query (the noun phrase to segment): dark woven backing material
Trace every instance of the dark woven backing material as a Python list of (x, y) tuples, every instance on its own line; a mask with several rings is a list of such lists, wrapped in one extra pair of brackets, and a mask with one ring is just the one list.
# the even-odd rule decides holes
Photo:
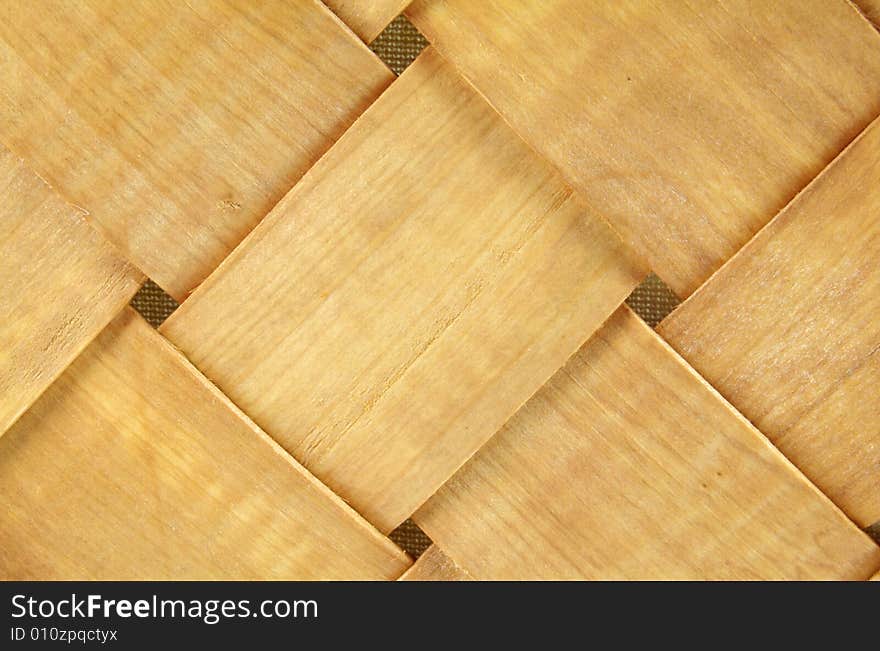
[(429, 43), (421, 34), (405, 17), (401, 15), (394, 19), (378, 37), (371, 43), (370, 48), (395, 74), (400, 75)]

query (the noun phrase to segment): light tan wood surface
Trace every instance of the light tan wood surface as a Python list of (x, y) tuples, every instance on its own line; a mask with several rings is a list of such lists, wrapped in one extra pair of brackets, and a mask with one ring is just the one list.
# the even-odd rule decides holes
[(182, 300), (223, 258), (393, 79), (393, 74), (319, 2), (274, 0), (259, 3), (213, 0), (129, 2), (121, 0), (40, 1), (14, 0), (0, 3), (0, 62), (4, 77), (0, 89), (0, 139), (68, 199), (86, 211), (90, 220), (136, 265), (178, 300)]
[(406, 13), (439, 51), (449, 58), (531, 145), (556, 165), (576, 190), (632, 244), (680, 297), (687, 296), (768, 221), (880, 112), (880, 35), (846, 2), (821, 0), (741, 1), (713, 3), (583, 2), (576, 0), (417, 0)]
[(325, 4), (366, 43), (372, 42), (384, 29), (390, 22), (400, 14), (409, 2), (409, 0), (324, 0)]
[(435, 545), (431, 545), (405, 573), (400, 577), (400, 581), (472, 581), (473, 579), (440, 549)]
[(40, 179), (7, 150), (0, 146), (0, 292), (0, 436), (128, 301), (137, 290), (142, 278), (140, 273), (121, 259), (103, 239), (85, 222), (81, 213), (63, 201)]
[(406, 556), (298, 465), (238, 411), (143, 320), (128, 308), (114, 320), (0, 441), (0, 575), (5, 579), (384, 579), (397, 578), (410, 564)]
[(795, 469), (771, 444), (664, 344), (650, 328), (624, 306), (591, 339), (414, 517), (430, 537), (476, 579), (772, 579), (865, 579), (880, 567), (880, 549)]
[(880, 359), (880, 173), (880, 120), (875, 123), (789, 206), (713, 278), (659, 326), (661, 334), (825, 492), (864, 527), (880, 520)]
[(394, 528), (428, 497), (542, 385), (621, 302), (646, 272), (600, 220), (577, 204), (554, 171), (540, 160), (435, 52), (427, 50), (288, 195), (251, 236), (163, 326), (162, 331), (237, 404), (317, 476), (385, 532)]

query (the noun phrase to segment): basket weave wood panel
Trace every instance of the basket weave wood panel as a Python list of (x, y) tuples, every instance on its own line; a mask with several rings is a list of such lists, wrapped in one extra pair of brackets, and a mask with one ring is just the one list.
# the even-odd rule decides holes
[(3, 200), (0, 204), (0, 283), (2, 287), (0, 314), (0, 430), (4, 432), (130, 299), (143, 279), (138, 271), (115, 254), (113, 248), (85, 223), (82, 214), (52, 191), (5, 148), (0, 147), (0, 184)]
[[(235, 578), (460, 580), (510, 578), (777, 578), (868, 579), (880, 571), (880, 547), (863, 531), (880, 519), (880, 97), (880, 35), (869, 22), (872, 1), (690, 3), (424, 0), (375, 2), (294, 0), (119, 3), (112, 0), (33, 3), (15, 0), (0, 7), (0, 186), (4, 193), (0, 242), (0, 578)], [(397, 80), (366, 45), (403, 9), (433, 43)], [(654, 331), (622, 303), (652, 270), (687, 301)], [(158, 331), (124, 305), (147, 275), (182, 303)], [(415, 564), (385, 534), (412, 515), (436, 543)]]
[[(444, 55), (448, 56), (531, 145), (555, 163), (573, 186), (652, 264), (652, 268), (681, 296), (687, 295), (744, 243), (880, 111), (880, 43), (869, 24), (854, 17), (851, 5), (823, 0), (752, 1), (729, 3), (668, 3), (501, 0), (416, 1), (407, 13)], [(554, 56), (562, 43), (564, 55)]]
[(394, 77), (320, 2), (249, 2), (210, 0), (184, 3), (161, 0), (134, 2), (51, 0), (37, 3), (4, 2), (0, 11), (0, 42), (4, 79), (0, 100), (0, 137), (66, 198), (84, 210), (96, 226), (145, 273), (181, 301), (253, 227)]
[[(212, 277), (163, 324), (162, 330), (200, 369), (300, 461), (382, 529), (389, 531), (405, 519), (528, 399), (627, 296), (645, 273), (602, 221), (579, 206), (563, 183), (431, 49), (424, 53), (290, 193)], [(437, 176), (427, 193), (422, 179)]]
[[(452, 480), (415, 514), (415, 521), (473, 576), (497, 579), (587, 578), (803, 578), (864, 577), (877, 559), (877, 548), (859, 532), (848, 528), (846, 518), (796, 472), (772, 446), (669, 350), (655, 334), (624, 306)], [(464, 514), (480, 512), (479, 522), (463, 523)], [(824, 532), (812, 538), (802, 535), (807, 531)], [(553, 499), (563, 490), (569, 499)], [(553, 550), (536, 556), (533, 549)]]
[(137, 314), (126, 308), (0, 441), (0, 484), (5, 500), (0, 522), (4, 535), (3, 565), (8, 578), (215, 578), (238, 579), (298, 577), (307, 578), (395, 578), (408, 564), (405, 555), (282, 452)]
[(847, 512), (864, 527), (880, 520), (880, 400), (876, 391), (880, 384), (880, 291), (880, 123), (879, 119), (714, 277), (659, 326), (661, 334)]

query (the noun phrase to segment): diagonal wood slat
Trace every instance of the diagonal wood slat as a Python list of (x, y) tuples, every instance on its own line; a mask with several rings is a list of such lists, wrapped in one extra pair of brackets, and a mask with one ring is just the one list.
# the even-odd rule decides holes
[(432, 545), (425, 552), (398, 580), (405, 581), (472, 581), (473, 579), (440, 549), (436, 545)]
[(577, 204), (561, 181), (433, 51), (425, 52), (306, 176), (213, 276), (162, 325), (162, 331), (210, 378), (292, 454), (382, 530), (391, 531), (446, 480), (570, 356), (631, 291), (645, 272), (601, 221)]
[(590, 204), (608, 220), (680, 297), (685, 297), (746, 242), (880, 112), (880, 37), (846, 1), (808, 0), (661, 3), (504, 0), (416, 0), (406, 13), (440, 52), (446, 55), (532, 146), (552, 161)]
[(860, 524), (867, 527), (880, 519), (880, 402), (877, 388), (880, 384), (880, 183), (880, 120), (876, 122), (714, 277), (660, 325), (660, 333), (824, 491)]
[(128, 301), (143, 280), (138, 271), (126, 263), (84, 221), (81, 213), (58, 197), (48, 186), (6, 149), (0, 149), (0, 289), (0, 437)]
[(0, 441), (0, 490), (5, 504), (0, 513), (0, 575), (7, 579), (388, 579), (398, 577), (410, 563), (404, 554), (304, 471), (210, 385), (139, 316), (127, 309), (110, 325)]
[(91, 221), (142, 271), (181, 301), (255, 225), (393, 78), (393, 74), (318, 1), (244, 3), (230, 0), (124, 2), (120, 0), (40, 1), (14, 0), (0, 4), (0, 61), (4, 83), (0, 87), (0, 139), (53, 185), (60, 194), (86, 211)]
[(623, 307), (485, 447), (413, 516), (415, 520), (450, 557), (476, 579), (708, 579), (865, 579), (880, 567), (880, 550), (778, 453), (748, 422), (732, 409), (627, 308)]
[(409, 2), (409, 0), (370, 0), (366, 2), (362, 0), (325, 0), (325, 4), (366, 43), (372, 42), (385, 28), (396, 17), (400, 14)]

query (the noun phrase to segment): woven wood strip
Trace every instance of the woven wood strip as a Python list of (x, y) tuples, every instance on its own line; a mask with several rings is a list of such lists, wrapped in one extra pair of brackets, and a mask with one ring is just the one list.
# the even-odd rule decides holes
[(403, 581), (473, 581), (472, 577), (462, 569), (440, 549), (436, 545), (432, 545), (399, 579)]
[(208, 281), (163, 324), (162, 331), (217, 385), (308, 468), (381, 529), (389, 532), (439, 487), (569, 357), (633, 289), (645, 272), (601, 221), (578, 205), (561, 181), (435, 53), (429, 50), (401, 76)]
[(362, 0), (325, 0), (325, 4), (351, 28), (359, 37), (367, 43), (372, 42), (385, 28), (408, 4), (409, 0), (370, 0), (366, 2)]
[(416, 522), (468, 573), (477, 579), (626, 578), (790, 578), (868, 578), (880, 565), (880, 550), (778, 453), (748, 422), (730, 408), (637, 317), (625, 306), (471, 461), (414, 515)]
[(679, 296), (686, 296), (737, 250), (880, 112), (880, 37), (848, 3), (823, 0), (741, 1), (718, 3), (674, 3), (501, 0), (418, 0), (406, 13), (441, 53), (449, 57), (531, 145), (558, 166), (569, 182), (649, 261), (652, 268)]
[(6, 149), (0, 147), (0, 284), (3, 293), (0, 299), (0, 436), (129, 300), (143, 279), (138, 272), (119, 258), (108, 244), (84, 222), (81, 213), (58, 197), (48, 186)]
[(880, 197), (880, 119), (708, 283), (662, 324), (659, 331), (724, 395), (779, 446), (781, 450), (859, 523), (865, 527), (880, 519), (880, 404), (877, 388), (880, 384)]
[(139, 316), (127, 309), (103, 332), (21, 420), (0, 439), (0, 490), (5, 504), (0, 513), (0, 576), (6, 579), (205, 579), (209, 578), (364, 579), (397, 578), (409, 563), (405, 556), (287, 456), (210, 385)]
[(394, 77), (319, 1), (253, 3), (219, 0), (127, 2), (111, 0), (41, 1), (14, 0), (0, 5), (0, 54), (4, 83), (0, 87), (0, 138), (64, 196), (82, 208), (107, 237), (139, 267), (179, 301), (185, 297), (251, 229)]

